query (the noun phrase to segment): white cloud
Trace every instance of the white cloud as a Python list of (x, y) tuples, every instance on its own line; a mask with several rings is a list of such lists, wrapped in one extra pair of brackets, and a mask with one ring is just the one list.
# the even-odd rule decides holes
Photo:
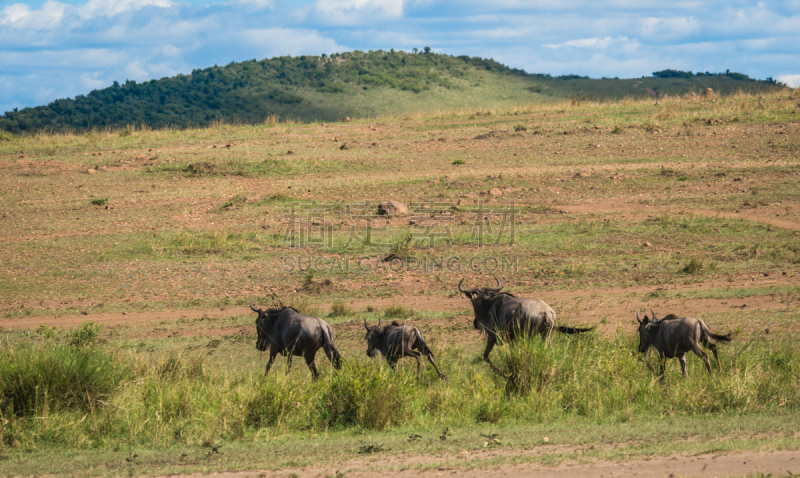
[(37, 10), (31, 10), (29, 6), (21, 3), (10, 5), (4, 8), (0, 13), (0, 25), (5, 25), (17, 29), (48, 30), (60, 24), (67, 9), (68, 5), (55, 1), (49, 0)]
[(613, 44), (633, 45), (634, 49), (639, 46), (637, 41), (632, 41), (627, 37), (621, 37), (613, 38), (608, 36), (601, 38), (593, 38), (569, 40), (558, 44), (545, 44), (544, 46), (553, 49), (568, 47), (590, 49), (605, 50)]
[(403, 14), (403, 0), (317, 0), (313, 7), (314, 18), (322, 24), (331, 25), (355, 25), (372, 24), (376, 27), (387, 18), (400, 18)]
[(800, 87), (800, 74), (787, 74), (785, 75), (778, 75), (775, 79), (780, 82), (785, 84), (790, 87), (795, 88)]
[(167, 0), (116, 0), (112, 1), (106, 0), (89, 0), (87, 3), (77, 8), (76, 11), (77, 15), (84, 19), (95, 18), (102, 16), (108, 18), (144, 8), (150, 6), (165, 8), (170, 6), (174, 3)]
[(262, 57), (281, 55), (295, 55), (310, 54), (316, 52), (333, 51), (341, 51), (345, 49), (333, 40), (323, 37), (320, 33), (310, 30), (301, 30), (276, 28), (268, 29), (252, 29), (241, 32), (238, 37), (242, 42), (254, 47), (260, 51)]
[(640, 30), (642, 37), (666, 40), (672, 40), (688, 36), (699, 32), (701, 27), (700, 23), (695, 17), (673, 17), (669, 18), (659, 17), (646, 17), (640, 19)]

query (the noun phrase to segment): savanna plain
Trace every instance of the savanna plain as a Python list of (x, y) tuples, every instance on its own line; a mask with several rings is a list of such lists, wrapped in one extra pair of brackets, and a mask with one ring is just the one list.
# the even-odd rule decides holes
[[(800, 93), (789, 89), (760, 95), (688, 96), (609, 102), (573, 101), (382, 117), (346, 122), (296, 124), (275, 118), (260, 125), (223, 125), (187, 130), (124, 130), (0, 137), (0, 475), (127, 476), (218, 473), (239, 476), (491, 475), (744, 476), (800, 474)], [(455, 286), (493, 286), (495, 276), (516, 295), (542, 299), (555, 309), (560, 325), (596, 327), (576, 337), (556, 333), (548, 343), (536, 338), (496, 347), (491, 356), (502, 373), (494, 373), (481, 358), (484, 340), (472, 326), (472, 307)], [(256, 350), (255, 314), (247, 306), (271, 307), (279, 301), (330, 322), (344, 365), (337, 371), (318, 353), (319, 381), (298, 358), (289, 372), (284, 358), (264, 377), (265, 355)], [(719, 345), (722, 371), (708, 375), (699, 357), (689, 356), (688, 379), (673, 359), (659, 380), (657, 357), (638, 353), (635, 314), (652, 309), (660, 316), (671, 313), (702, 318), (715, 333), (733, 333), (733, 342)], [(364, 323), (399, 321), (419, 327), (449, 380), (442, 382), (427, 363), (418, 381), (415, 361), (403, 358), (395, 374), (383, 360), (366, 357)], [(377, 204), (395, 200), (411, 207), (408, 215), (377, 217)]]

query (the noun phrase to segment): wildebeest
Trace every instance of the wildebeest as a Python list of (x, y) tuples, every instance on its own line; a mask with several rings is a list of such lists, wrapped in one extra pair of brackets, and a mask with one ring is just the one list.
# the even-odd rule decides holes
[(286, 307), (281, 302), (279, 308), (257, 309), (250, 303), (250, 309), (259, 314), (256, 320), (257, 332), (258, 336), (256, 346), (258, 350), (264, 352), (269, 345), (269, 359), (266, 367), (265, 376), (269, 371), (275, 358), (279, 353), (287, 357), (287, 374), (291, 366), (293, 356), (303, 356), (315, 380), (319, 375), (314, 362), (317, 351), (322, 348), (336, 370), (340, 368), (341, 357), (334, 345), (334, 338), (332, 329), (326, 322), (319, 318), (303, 314), (291, 307)]
[(660, 368), (661, 376), (664, 376), (667, 358), (678, 357), (683, 375), (688, 377), (685, 353), (691, 351), (703, 359), (709, 374), (712, 373), (710, 362), (707, 355), (700, 346), (701, 344), (712, 351), (718, 364), (718, 371), (722, 371), (715, 341), (728, 342), (732, 340), (730, 333), (726, 335), (720, 335), (712, 333), (704, 321), (693, 317), (680, 317), (670, 314), (659, 320), (651, 308), (652, 321), (646, 315), (642, 321), (637, 310), (636, 318), (639, 323), (638, 331), (640, 339), (639, 349), (640, 353), (646, 353), (650, 347), (655, 348), (661, 359)]
[(489, 355), (498, 340), (514, 341), (517, 336), (531, 336), (539, 333), (546, 341), (554, 330), (568, 334), (577, 334), (593, 330), (593, 328), (577, 328), (556, 326), (556, 315), (552, 308), (543, 301), (536, 299), (518, 298), (509, 292), (500, 292), (502, 286), (499, 280), (495, 277), (497, 288), (482, 288), (462, 289), (463, 279), (458, 283), (458, 290), (471, 300), (475, 316), (473, 323), (474, 328), (487, 335), (487, 344), (482, 358), (491, 365)]
[(434, 355), (425, 342), (421, 331), (416, 327), (401, 324), (395, 321), (382, 329), (380, 319), (377, 326), (369, 326), (365, 318), (364, 325), (367, 331), (365, 338), (367, 342), (367, 355), (374, 358), (379, 352), (386, 358), (393, 370), (396, 370), (396, 364), (399, 359), (405, 356), (414, 357), (417, 361), (417, 376), (419, 380), (421, 365), (420, 355), (425, 355), (434, 367), (441, 380), (447, 380), (446, 376), (440, 372), (434, 360)]

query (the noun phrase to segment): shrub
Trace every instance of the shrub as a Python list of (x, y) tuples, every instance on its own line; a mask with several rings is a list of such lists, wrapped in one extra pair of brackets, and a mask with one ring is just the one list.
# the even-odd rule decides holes
[(414, 310), (405, 306), (395, 304), (388, 307), (385, 311), (385, 316), (391, 318), (407, 318), (413, 316), (415, 312)]
[(701, 271), (703, 268), (703, 261), (695, 258), (692, 258), (681, 270), (682, 272), (690, 274), (694, 274)]
[(244, 195), (240, 194), (236, 194), (236, 195), (221, 205), (220, 209), (224, 209), (229, 208), (235, 206), (239, 204), (244, 204), (247, 199)]
[(90, 201), (92, 205), (101, 206), (105, 205), (109, 200), (108, 198), (95, 198)]
[(7, 349), (0, 357), (0, 415), (31, 416), (47, 411), (74, 410), (88, 412), (100, 407), (125, 376), (124, 367), (118, 366), (118, 360), (106, 353), (93, 349), (46, 345), (39, 347), (28, 345), (17, 349)]
[(522, 337), (509, 344), (498, 353), (497, 367), (500, 374), (505, 379), (505, 390), (508, 395), (515, 394), (524, 395), (534, 390), (540, 390), (553, 378), (554, 370), (550, 361), (552, 357), (545, 348), (547, 344), (537, 336)]
[(526, 126), (521, 124), (518, 124), (514, 126), (514, 131), (517, 132), (522, 132), (527, 131), (527, 127)]
[(330, 317), (343, 317), (352, 315), (353, 311), (344, 303), (340, 301), (335, 301), (331, 306)]
[(455, 160), (451, 163), (454, 165), (462, 165), (466, 164), (466, 161), (464, 159), (460, 159), (460, 158)]
[(79, 348), (94, 345), (99, 336), (100, 330), (100, 326), (91, 322), (84, 322), (81, 327), (73, 330), (68, 333), (68, 342), (70, 346)]
[(620, 134), (622, 133), (622, 129), (620, 126), (616, 125), (615, 125), (613, 130), (612, 133), (615, 134)]
[(274, 380), (266, 380), (259, 384), (255, 394), (252, 398), (245, 402), (244, 409), (244, 422), (246, 426), (257, 428), (262, 428), (279, 424), (284, 417), (295, 407), (295, 403), (300, 401), (296, 396), (299, 392), (298, 387), (290, 387), (276, 383)]
[(393, 372), (382, 367), (376, 367), (372, 364), (360, 362), (345, 362), (341, 370), (333, 375), (327, 388), (323, 390), (319, 400), (316, 417), (321, 427), (359, 426), (367, 429), (382, 430), (394, 424), (403, 422), (406, 399), (413, 395), (408, 377)]

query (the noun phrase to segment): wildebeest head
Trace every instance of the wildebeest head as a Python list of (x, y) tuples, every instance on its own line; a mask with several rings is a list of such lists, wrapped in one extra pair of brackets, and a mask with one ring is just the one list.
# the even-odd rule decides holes
[(370, 357), (374, 357), (379, 354), (378, 348), (383, 338), (383, 332), (381, 328), (381, 322), (380, 318), (377, 326), (369, 326), (365, 318), (364, 324), (367, 331), (365, 338), (368, 346), (366, 354)]
[(279, 300), (280, 308), (269, 308), (265, 310), (258, 308), (254, 308), (252, 302), (250, 305), (251, 310), (259, 314), (257, 318), (256, 317), (257, 338), (256, 346), (259, 351), (263, 351), (267, 350), (270, 341), (267, 331), (267, 325), (270, 318), (273, 318), (284, 309), (286, 308)]
[(483, 331), (486, 325), (481, 323), (478, 318), (482, 318), (485, 322), (490, 316), (491, 310), (494, 305), (494, 300), (499, 294), (503, 286), (499, 280), (495, 277), (497, 284), (497, 288), (477, 288), (465, 289), (461, 287), (465, 279), (461, 280), (458, 285), (458, 290), (471, 300), (475, 314), (473, 325), (475, 329)]
[(638, 332), (640, 339), (640, 343), (638, 348), (640, 353), (646, 353), (653, 343), (653, 338), (654, 326), (658, 326), (658, 321), (654, 313), (651, 308), (652, 321), (645, 315), (643, 321), (640, 317), (637, 309), (636, 319), (639, 323)]

